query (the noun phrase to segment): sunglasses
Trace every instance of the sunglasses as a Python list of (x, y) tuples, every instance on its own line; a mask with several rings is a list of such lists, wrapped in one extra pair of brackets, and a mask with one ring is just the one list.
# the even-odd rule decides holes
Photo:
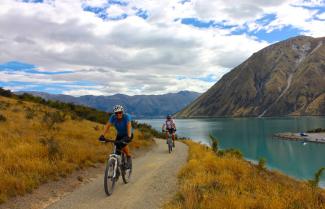
[(115, 115), (118, 115), (124, 113), (122, 112), (116, 112)]

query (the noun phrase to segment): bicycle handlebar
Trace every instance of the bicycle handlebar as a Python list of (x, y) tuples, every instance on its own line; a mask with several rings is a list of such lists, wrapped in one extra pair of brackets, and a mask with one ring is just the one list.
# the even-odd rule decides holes
[(100, 140), (100, 142), (105, 143), (114, 143), (117, 141), (109, 139), (105, 138), (104, 137), (105, 141)]

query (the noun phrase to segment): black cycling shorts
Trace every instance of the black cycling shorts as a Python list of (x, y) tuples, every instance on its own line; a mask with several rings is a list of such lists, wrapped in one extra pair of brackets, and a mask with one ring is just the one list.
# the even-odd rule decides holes
[(175, 133), (175, 129), (171, 128), (173, 129), (167, 129), (167, 131), (171, 134)]
[[(117, 135), (115, 140), (117, 141), (121, 141), (122, 140), (127, 142), (128, 143), (133, 139), (133, 134), (132, 132), (131, 137), (130, 139), (126, 136), (122, 135)], [(131, 140), (130, 141), (126, 141), (126, 139), (129, 140)]]

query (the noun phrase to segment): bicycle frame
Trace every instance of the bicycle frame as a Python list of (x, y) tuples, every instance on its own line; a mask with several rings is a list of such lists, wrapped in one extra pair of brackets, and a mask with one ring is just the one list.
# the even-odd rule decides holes
[[(115, 140), (111, 140), (105, 139), (105, 141), (101, 141), (107, 143), (107, 142), (114, 143), (114, 147), (112, 153), (108, 155), (106, 166), (104, 177), (104, 185), (105, 193), (109, 196), (113, 193), (114, 187), (120, 176), (122, 177), (124, 183), (127, 184), (129, 181), (132, 170), (132, 167), (127, 169), (127, 171), (126, 172), (125, 166), (126, 162), (124, 161), (126, 160), (125, 153), (124, 154), (122, 150), (117, 150), (117, 146), (115, 144)], [(107, 180), (110, 179), (110, 181)]]
[(121, 155), (116, 154), (116, 146), (114, 146), (113, 153), (109, 155), (108, 162), (112, 159), (116, 160), (115, 161), (115, 163), (113, 177), (114, 178), (116, 177), (116, 173), (117, 169), (120, 169), (121, 160), (122, 156), (121, 157), (122, 153), (121, 154)]
[(173, 141), (172, 138), (172, 134), (174, 134), (168, 131), (165, 132), (168, 134), (167, 140), (166, 138), (167, 141), (169, 154), (170, 152), (171, 154)]

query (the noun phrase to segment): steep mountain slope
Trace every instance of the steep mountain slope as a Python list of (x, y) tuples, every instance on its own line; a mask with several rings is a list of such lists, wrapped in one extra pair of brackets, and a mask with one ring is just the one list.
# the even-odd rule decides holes
[(304, 36), (298, 36), (269, 46), (255, 53), (248, 59), (225, 75), (213, 86), (192, 103), (177, 114), (178, 117), (202, 117), (225, 116), (260, 116), (305, 115), (325, 115), (325, 37), (319, 38), (315, 38)]
[(78, 104), (85, 105), (102, 110), (107, 111), (111, 111), (111, 108), (116, 104), (121, 104), (126, 107), (127, 111), (131, 113), (137, 117), (160, 117), (177, 112), (183, 108), (199, 96), (199, 93), (187, 91), (182, 91), (177, 93), (172, 93), (161, 95), (140, 95), (130, 96), (121, 94), (117, 94), (112, 96), (94, 96), (88, 95), (86, 96), (76, 97), (65, 95), (59, 95), (49, 94), (41, 92), (27, 92), (29, 93), (43, 98), (49, 100), (49, 99)]

